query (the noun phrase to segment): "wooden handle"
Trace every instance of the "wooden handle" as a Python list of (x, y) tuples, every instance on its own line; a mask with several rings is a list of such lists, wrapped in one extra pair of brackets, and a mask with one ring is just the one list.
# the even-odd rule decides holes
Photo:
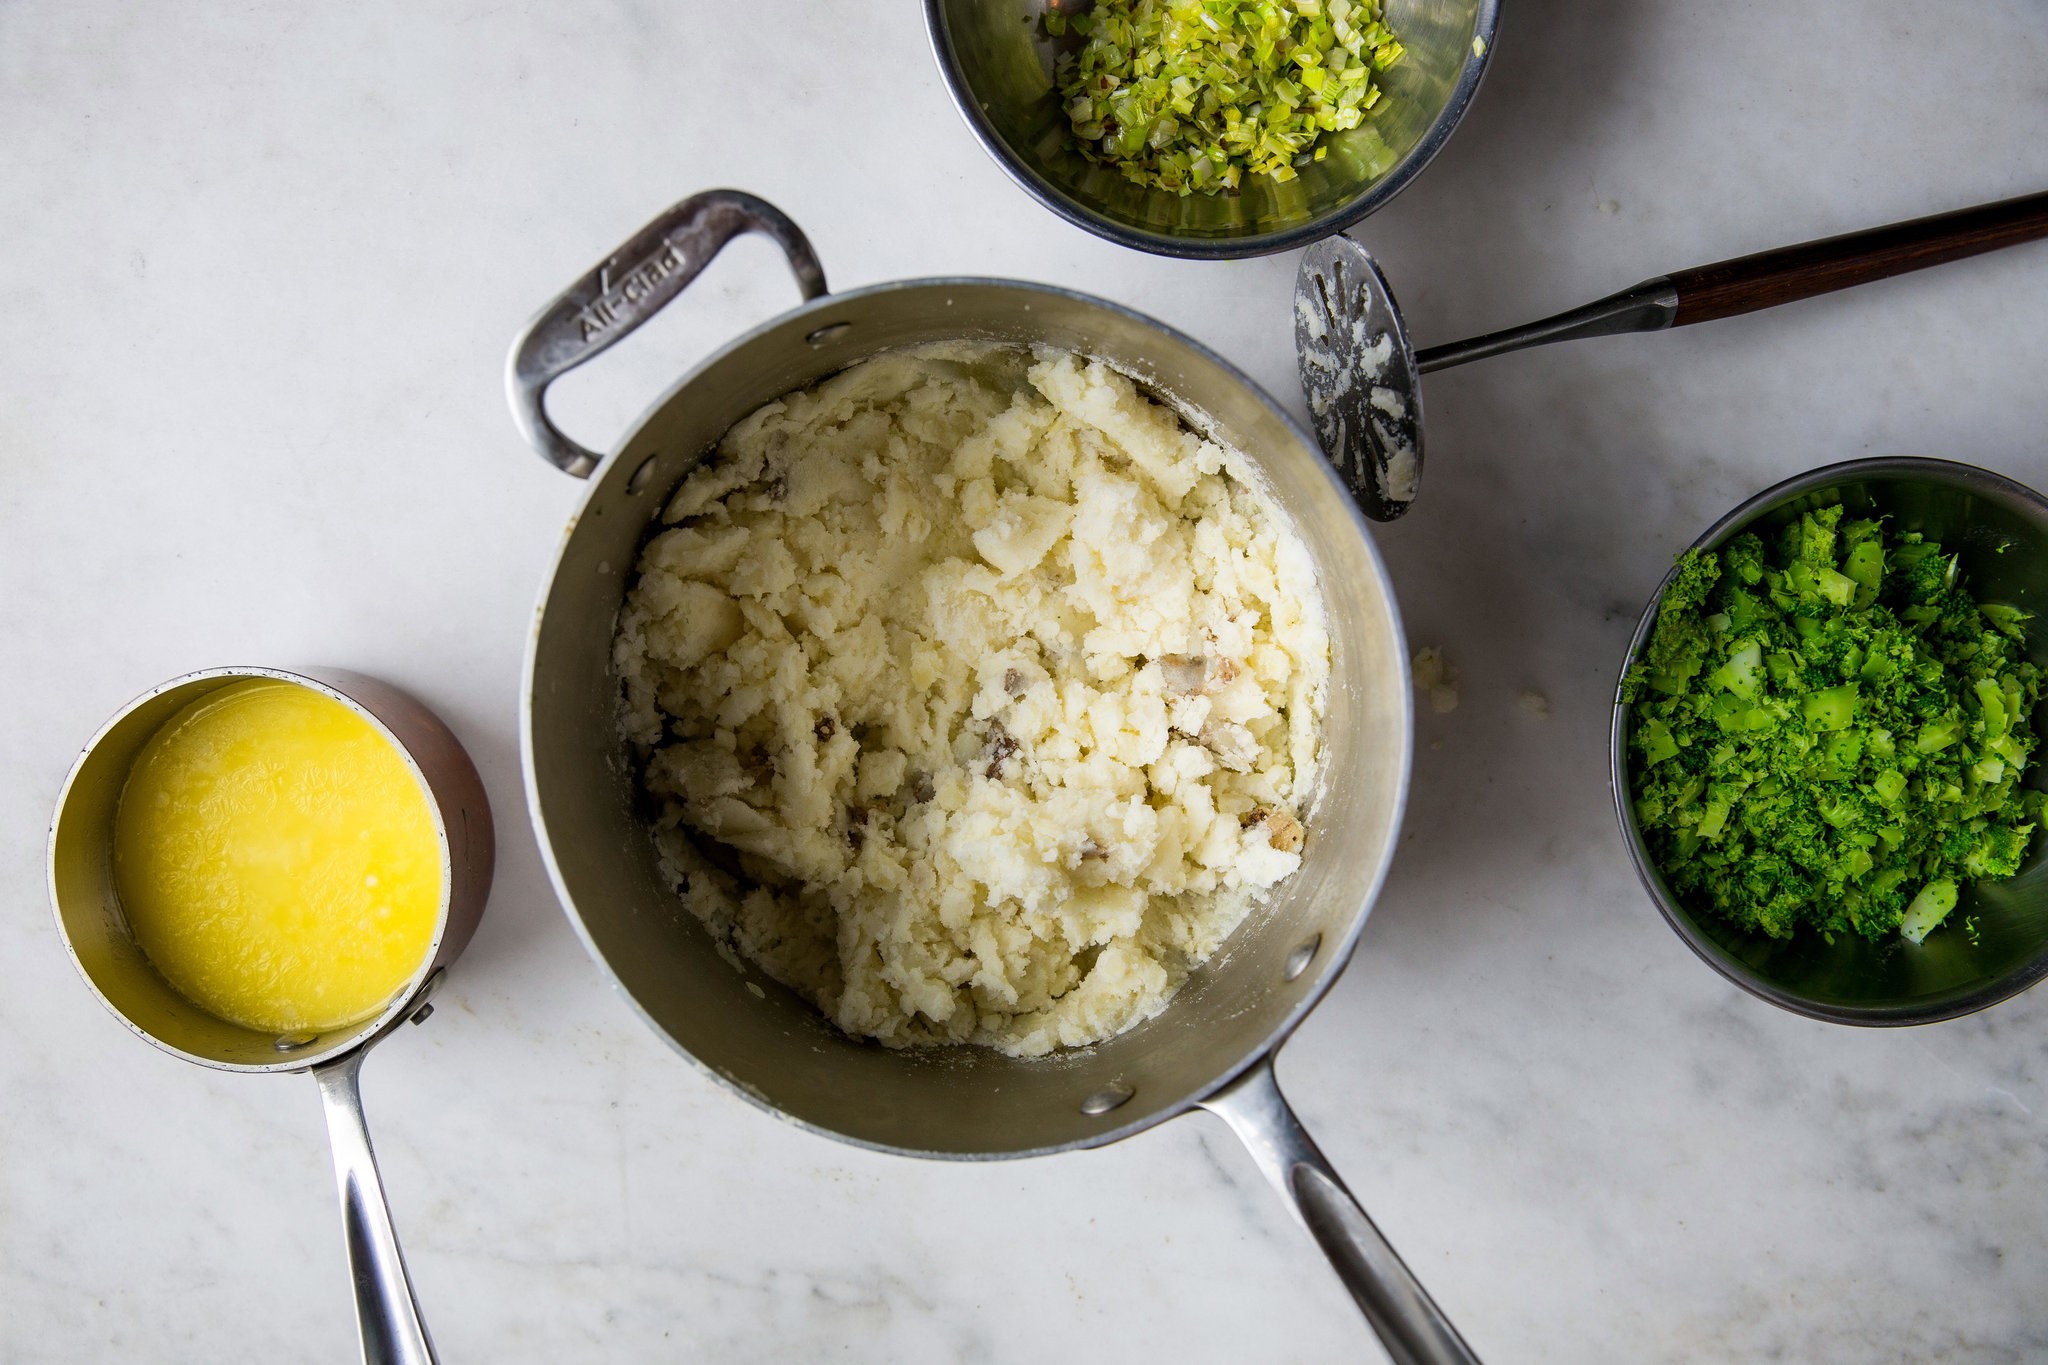
[(1679, 297), (1672, 327), (1716, 320), (1830, 292), (2048, 236), (2048, 192), (2036, 194), (1783, 248), (1674, 273), (1668, 277)]

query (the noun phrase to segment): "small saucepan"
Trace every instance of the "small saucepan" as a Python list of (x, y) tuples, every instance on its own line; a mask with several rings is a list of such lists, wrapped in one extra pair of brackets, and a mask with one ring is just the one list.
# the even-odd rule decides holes
[[(423, 1022), (432, 1009), (428, 1000), (480, 922), (492, 876), (495, 838), (487, 798), (475, 768), (455, 737), (431, 711), (395, 687), (364, 675), (330, 669), (215, 668), (173, 678), (130, 702), (89, 741), (65, 781), (51, 829), (48, 875), (58, 926), (75, 964), (94, 993), (136, 1036), (186, 1060), (227, 1072), (311, 1072), (322, 1092), (337, 1178), (364, 1360), (372, 1365), (430, 1365), (436, 1357), (412, 1289), (379, 1177), (360, 1098), (359, 1071), (370, 1049), (406, 1021)], [(218, 689), (251, 679), (269, 679), (308, 688), (355, 711), (397, 748), (428, 798), (440, 847), (442, 893), (435, 930), (423, 960), (382, 1011), (366, 1020), (318, 1033), (271, 1034), (226, 1021), (188, 1001), (156, 970), (131, 934), (116, 891), (112, 848), (116, 810), (126, 781), (149, 739), (183, 709)]]
[[(507, 380), (518, 426), (551, 463), (590, 482), (541, 597), (523, 688), (524, 775), (544, 859), (562, 901), (588, 949), (638, 1013), (699, 1068), (773, 1115), (844, 1142), (911, 1156), (975, 1160), (1042, 1155), (1108, 1144), (1199, 1106), (1228, 1121), (1319, 1243), (1397, 1362), (1464, 1362), (1476, 1359), (1363, 1212), (1287, 1107), (1272, 1073), (1272, 1054), (1335, 981), (1351, 952), (1392, 860), (1409, 781), (1413, 729), (1407, 657), (1393, 591), (1360, 513), (1309, 437), (1243, 375), (1189, 339), (1126, 309), (1067, 290), (997, 279), (919, 279), (828, 296), (818, 261), (800, 230), (771, 204), (735, 191), (712, 191), (675, 205), (548, 306), (514, 345)], [(1047, 344), (1104, 359), (1253, 460), (1315, 560), (1329, 609), (1332, 649), (1324, 786), (1310, 814), (1302, 868), (1190, 979), (1163, 1014), (1099, 1045), (1028, 1061), (970, 1047), (893, 1050), (853, 1040), (772, 979), (723, 955), (664, 879), (636, 794), (635, 767), (618, 732), (619, 681), (611, 666), (612, 633), (636, 556), (668, 494), (734, 423), (760, 406), (885, 350), (957, 339)], [(759, 231), (782, 245), (807, 302), (731, 342), (668, 389), (606, 457), (575, 444), (554, 427), (543, 408), (547, 384), (632, 331), (678, 294), (734, 235)]]

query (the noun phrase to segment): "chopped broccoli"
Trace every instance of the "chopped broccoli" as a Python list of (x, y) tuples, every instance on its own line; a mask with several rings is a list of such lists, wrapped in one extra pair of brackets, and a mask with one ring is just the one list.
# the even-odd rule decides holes
[(1709, 629), (1699, 611), (1721, 575), (1714, 557), (1695, 555), (1682, 560), (1676, 577), (1666, 590), (1664, 601), (1672, 607), (1672, 627), (1664, 630), (1661, 614), (1658, 629), (1654, 632), (1644, 658), (1645, 680), (1659, 691), (1674, 694), (1682, 693), (1701, 669), (1709, 648)]
[(2043, 674), (2024, 655), (2027, 613), (2007, 604), (1977, 604), (1958, 582), (1956, 557), (1917, 533), (1890, 534), (1879, 520), (1851, 519), (1838, 504), (1806, 512), (1767, 547), (1756, 534), (1741, 535), (1716, 552), (1687, 552), (1665, 592), (1648, 644), (1623, 685), (1634, 712), (1629, 744), (1631, 798), (1649, 848), (1671, 889), (1689, 906), (1782, 939), (1806, 924), (1828, 936), (1847, 930), (1874, 940), (1899, 933), (1916, 944), (1955, 908), (1961, 881), (2013, 876), (2027, 852), (2044, 798), (2020, 787), (2037, 741), (2032, 725)]
[(1908, 906), (1902, 918), (1899, 928), (1899, 935), (1917, 944), (1923, 941), (1927, 933), (1937, 926), (1956, 905), (1958, 898), (1958, 888), (1953, 880), (1942, 878), (1927, 883)]

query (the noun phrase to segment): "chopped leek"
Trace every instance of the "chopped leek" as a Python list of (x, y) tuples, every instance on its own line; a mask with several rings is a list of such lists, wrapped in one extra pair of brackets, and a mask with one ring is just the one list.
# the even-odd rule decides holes
[(1380, 0), (1099, 0), (1090, 11), (1069, 16), (1047, 13), (1048, 33), (1072, 32), (1085, 40), (1077, 52), (1062, 53), (1056, 67), (1059, 91), (1077, 148), (1091, 160), (1114, 166), (1133, 182), (1181, 193), (1235, 191), (1248, 173), (1287, 182), (1325, 150), (1315, 145), (1324, 134), (1357, 128), (1382, 95), (1372, 76), (1397, 61), (1404, 49), (1381, 19)]

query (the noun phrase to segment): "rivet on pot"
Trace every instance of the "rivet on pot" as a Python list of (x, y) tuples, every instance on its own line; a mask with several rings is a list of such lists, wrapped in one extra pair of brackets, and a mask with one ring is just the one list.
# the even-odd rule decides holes
[(807, 334), (806, 341), (813, 346), (822, 346), (841, 337), (851, 329), (851, 323), (837, 322), (824, 325)]
[(1283, 980), (1294, 981), (1303, 974), (1314, 959), (1319, 949), (1322, 937), (1319, 931), (1300, 945), (1289, 955), (1283, 968)]
[(1117, 1081), (1085, 1097), (1078, 1106), (1083, 1114), (1094, 1116), (1105, 1114), (1121, 1106), (1134, 1096), (1136, 1090), (1131, 1085)]
[(281, 1053), (294, 1051), (304, 1048), (317, 1040), (317, 1035), (312, 1033), (287, 1033), (277, 1037), (273, 1044), (273, 1049)]
[(626, 493), (630, 495), (637, 494), (643, 490), (651, 479), (658, 459), (658, 455), (652, 455), (642, 462), (629, 477), (625, 487)]

